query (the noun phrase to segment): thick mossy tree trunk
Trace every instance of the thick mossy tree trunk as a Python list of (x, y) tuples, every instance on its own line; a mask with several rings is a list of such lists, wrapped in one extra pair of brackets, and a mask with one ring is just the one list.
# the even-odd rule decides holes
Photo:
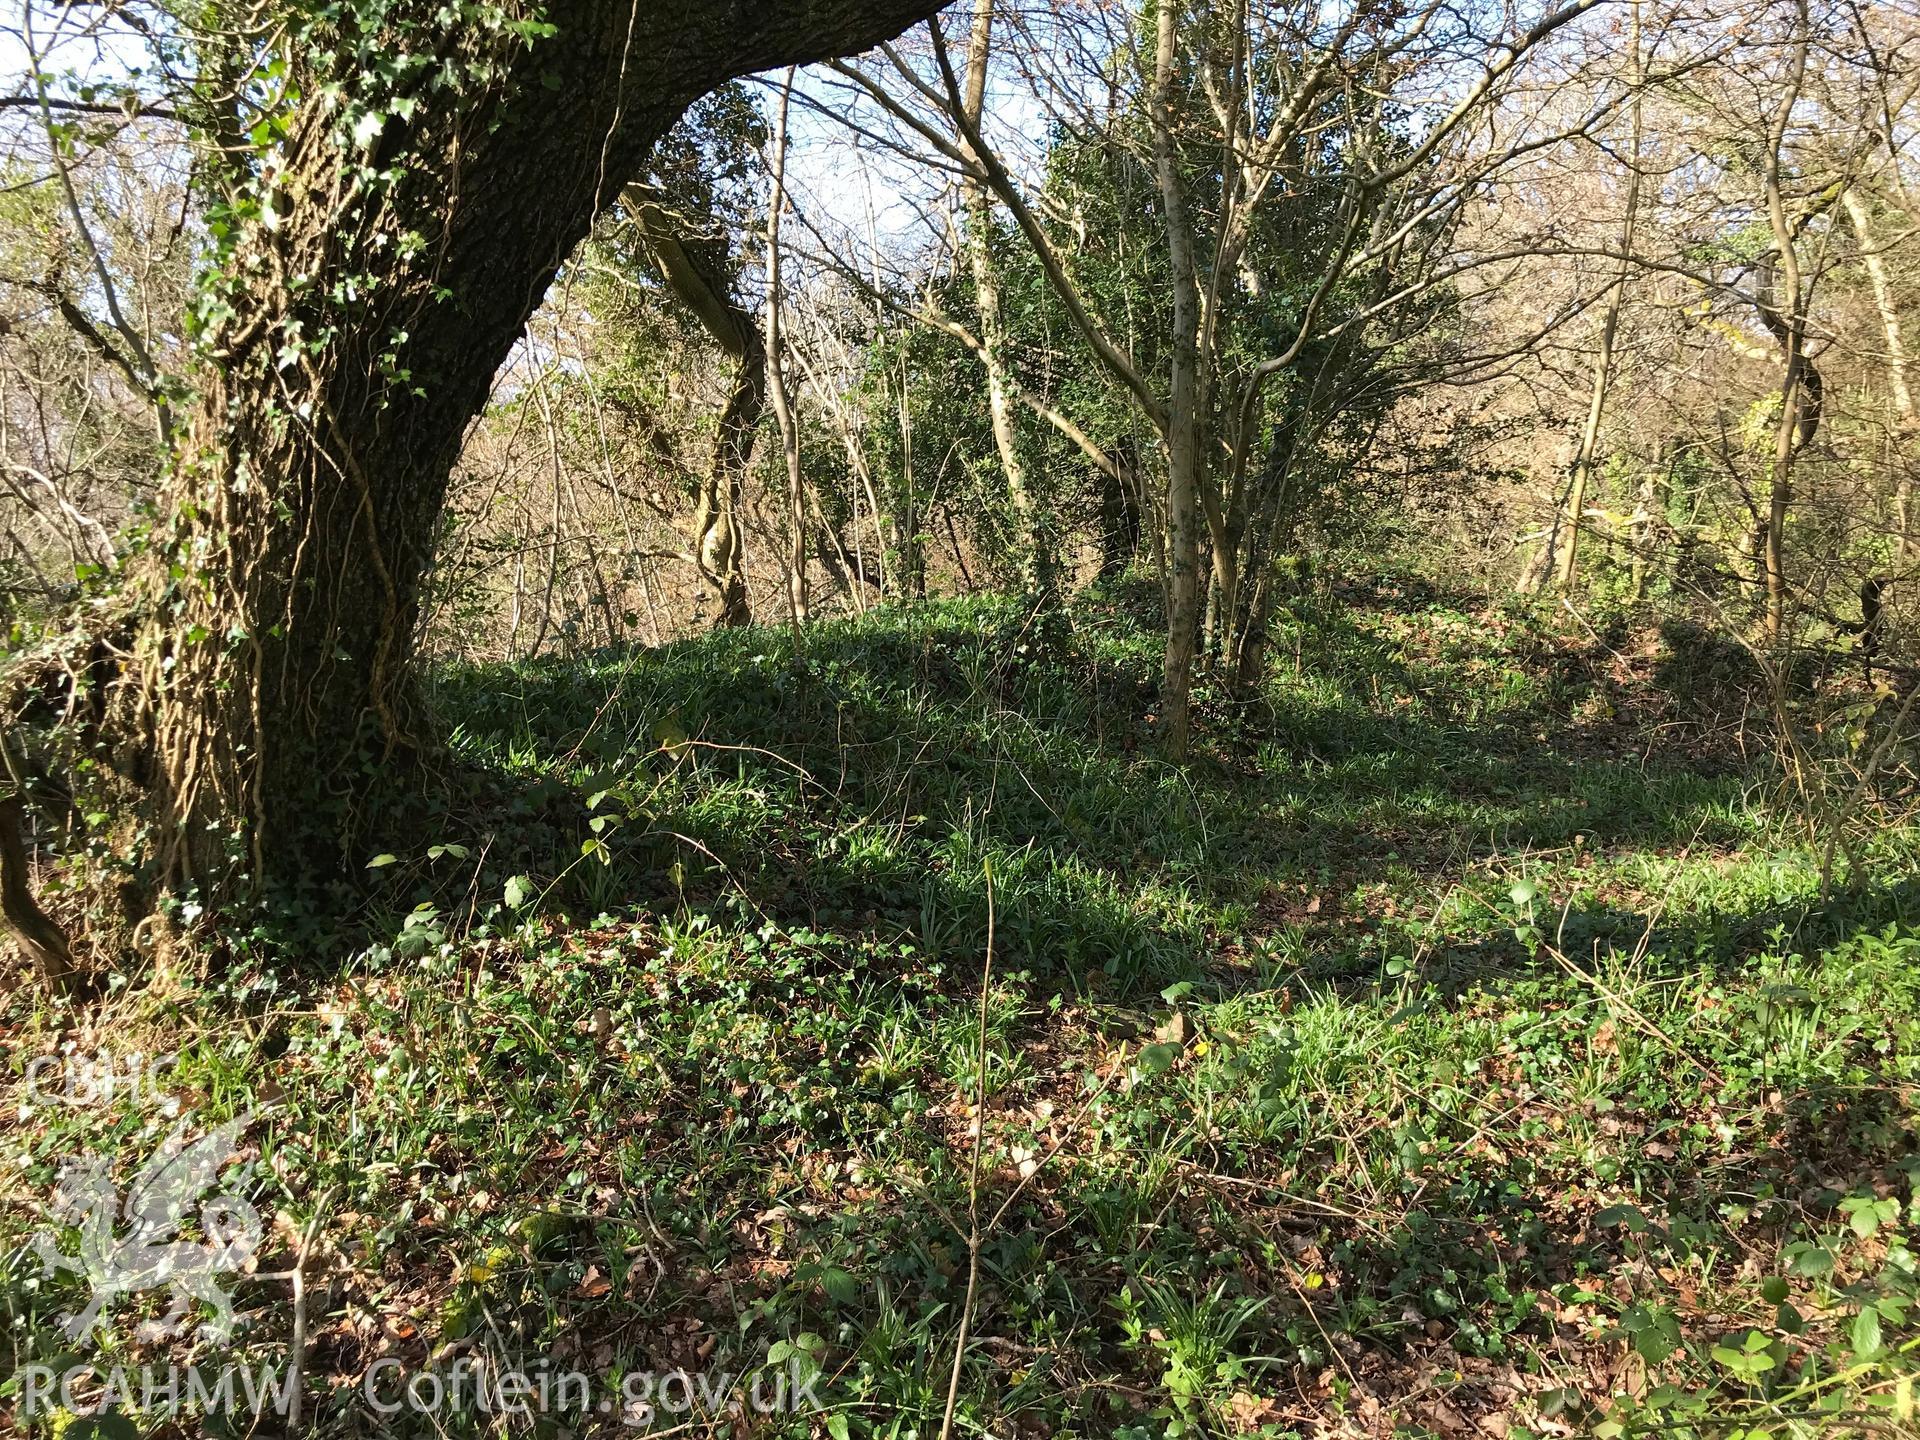
[[(931, 0), (739, 0), (701, 5), (645, 0), (556, 0), (539, 10), (507, 3), (447, 9), (434, 0), (352, 0), (317, 19), (304, 5), (259, 30), (284, 36), (287, 102), (251, 127), (259, 152), (239, 170), (215, 228), (227, 251), (198, 316), (205, 369), (196, 411), (181, 437), (145, 579), (148, 615), (140, 645), (158, 767), (169, 883), (198, 885), (210, 895), (355, 861), (370, 800), (431, 749), (431, 730), (410, 663), (423, 575), (434, 549), (450, 466), (495, 374), (562, 262), (689, 102), (729, 77), (864, 49), (938, 8)], [(269, 71), (247, 97), (251, 104), (283, 83)]]

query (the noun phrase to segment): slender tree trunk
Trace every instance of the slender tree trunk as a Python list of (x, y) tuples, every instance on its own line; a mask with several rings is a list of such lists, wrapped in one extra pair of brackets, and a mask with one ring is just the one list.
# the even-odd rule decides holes
[(1614, 349), (1623, 283), (1618, 281), (1610, 292), (1603, 318), (1590, 393), (1589, 406), (1571, 468), (1564, 524), (1564, 538), (1555, 557), (1555, 584), (1562, 590), (1569, 588), (1575, 578), (1581, 528), (1585, 515), (1590, 477), (1593, 472), (1607, 395), (1612, 379)]
[(970, 595), (974, 593), (974, 579), (966, 563), (964, 551), (956, 526), (953, 509), (950, 505), (942, 508), (944, 527), (955, 562), (955, 566), (961, 577), (963, 594)]
[(1806, 0), (1797, 0), (1797, 30), (1789, 83), (1774, 116), (1763, 164), (1764, 199), (1774, 244), (1770, 293), (1760, 313), (1782, 348), (1784, 364), (1779, 418), (1777, 422), (1762, 557), (1766, 604), (1764, 628), (1768, 639), (1777, 644), (1785, 638), (1788, 601), (1784, 536), (1793, 493), (1793, 466), (1798, 449), (1810, 439), (1819, 417), (1819, 380), (1806, 358), (1806, 308), (1797, 248), (1797, 231), (1787, 217), (1783, 188), (1785, 133), (1803, 86), (1809, 46), (1809, 20)]
[[(1203, 519), (1211, 522), (1218, 514), (1221, 524), (1207, 523), (1204, 532), (1207, 545), (1209, 612), (1205, 635), (1207, 663), (1210, 667), (1237, 647), (1242, 591), (1242, 541), (1247, 537), (1244, 515), (1235, 524), (1215, 505), (1211, 514), (1208, 505), (1212, 477), (1204, 467), (1197, 472)], [(1198, 442), (1205, 468), (1204, 439)]]
[(1245, 621), (1236, 634), (1234, 649), (1229, 655), (1236, 693), (1247, 694), (1259, 683), (1265, 669), (1273, 600), (1278, 582), (1283, 546), (1291, 544), (1298, 511), (1294, 501), (1294, 471), (1298, 441), (1296, 418), (1276, 445), (1274, 479), (1256, 527), (1256, 533), (1270, 537), (1264, 564), (1258, 570)]
[(624, 628), (617, 614), (610, 585), (600, 559), (601, 547), (581, 498), (580, 491), (571, 474), (562, 469), (568, 501), (583, 544), (583, 565), (586, 575), (583, 585), (586, 601), (599, 607), (604, 627), (605, 643), (609, 647), (619, 644)]
[(518, 657), (519, 635), (522, 628), (525, 578), (525, 547), (516, 547), (510, 609), (509, 632), (506, 647), (506, 657), (510, 662)]
[(1101, 529), (1099, 574), (1108, 580), (1119, 576), (1138, 552), (1142, 538), (1137, 457), (1131, 443), (1115, 446), (1111, 454), (1112, 466), (1100, 468), (1101, 484)]
[[(1528, 557), (1515, 582), (1515, 592), (1524, 595), (1540, 594), (1557, 571), (1561, 532), (1567, 509), (1566, 500), (1568, 492), (1555, 485), (1549, 495), (1547, 528), (1539, 537), (1539, 544)], [(1515, 544), (1521, 544), (1527, 538), (1523, 535)]]
[[(449, 474), (468, 423), (559, 266), (691, 100), (732, 76), (859, 50), (927, 15), (934, 0), (746, 0), (720, 7), (649, 0), (550, 0), (540, 29), (445, 22), (427, 0), (397, 0), (372, 37), (305, 6), (261, 18), (297, 32), (299, 106), (251, 175), (258, 205), (231, 233), (200, 309), (201, 397), (179, 443), (142, 580), (145, 621), (136, 647), (158, 777), (163, 874), (217, 899), (260, 881), (359, 869), (379, 795), (401, 788), (411, 762), (436, 744), (411, 663), (423, 574), (431, 560)], [(384, 82), (360, 63), (369, 42), (390, 54), (445, 55), (449, 65), (398, 65)], [(460, 88), (450, 96), (428, 83), (444, 75)], [(341, 104), (340, 75), (361, 86)]]
[(1179, 5), (1169, 0), (1156, 8), (1155, 90), (1152, 122), (1154, 159), (1172, 270), (1170, 386), (1165, 439), (1168, 463), (1167, 509), (1169, 594), (1161, 703), (1162, 739), (1169, 756), (1184, 757), (1189, 745), (1191, 677), (1201, 617), (1200, 549), (1202, 464), (1200, 425), (1199, 291), (1192, 233), (1174, 145), (1174, 128), (1177, 120), (1175, 86)]
[(1785, 378), (1782, 383), (1780, 414), (1776, 427), (1762, 556), (1766, 601), (1765, 630), (1769, 639), (1778, 643), (1785, 634), (1788, 603), (1784, 535), (1792, 498), (1793, 472), (1803, 411), (1803, 337), (1797, 324), (1788, 343)]
[[(555, 591), (558, 579), (561, 530), (561, 494), (558, 453), (556, 448), (549, 451), (553, 472), (551, 476), (551, 496), (547, 526), (547, 573), (542, 592), (535, 636), (529, 651), (529, 657), (537, 656), (544, 647), (553, 616)], [(547, 409), (543, 392), (541, 397), (542, 409)]]
[(1658, 501), (1658, 484), (1654, 474), (1649, 473), (1642, 478), (1637, 488), (1635, 509), (1631, 520), (1630, 599), (1636, 605), (1643, 601), (1650, 565), (1649, 553), (1653, 537), (1653, 519)]
[(771, 188), (767, 232), (767, 304), (766, 337), (769, 390), (782, 441), (788, 481), (788, 518), (787, 591), (789, 618), (796, 627), (808, 620), (806, 503), (799, 430), (786, 380), (783, 323), (784, 302), (781, 257), (781, 224), (785, 201), (785, 164), (787, 144), (787, 124), (794, 72), (789, 69), (777, 101), (771, 145)]
[[(865, 495), (868, 511), (872, 517), (876, 545), (875, 586), (884, 597), (895, 592), (895, 573), (889, 557), (890, 548), (886, 531), (886, 510), (874, 481), (872, 469), (856, 439), (850, 447), (855, 458), (854, 470), (860, 482), (859, 492)], [(855, 497), (855, 525), (858, 529), (858, 493)], [(862, 578), (867, 578), (862, 565)]]
[(1892, 282), (1883, 254), (1876, 248), (1868, 206), (1856, 190), (1848, 188), (1841, 197), (1859, 245), (1862, 261), (1867, 271), (1887, 350), (1886, 366), (1889, 391), (1894, 405), (1896, 432), (1894, 584), (1901, 582), (1912, 551), (1912, 505), (1916, 442), (1920, 442), (1920, 421), (1907, 377), (1907, 355)]
[(1564, 591), (1573, 583), (1590, 479), (1594, 470), (1605, 407), (1613, 377), (1615, 344), (1626, 291), (1638, 210), (1642, 132), (1640, 7), (1636, 0), (1630, 11), (1631, 130), (1622, 218), (1618, 236), (1619, 268), (1606, 298), (1587, 414), (1572, 468), (1566, 517), (1565, 539), (1557, 557), (1556, 585)]
[(896, 411), (901, 453), (901, 488), (896, 540), (899, 556), (898, 568), (902, 593), (916, 599), (924, 599), (926, 595), (926, 567), (921, 535), (920, 502), (915, 487), (910, 379), (903, 355), (896, 397)]
[[(986, 371), (989, 417), (1018, 533), (1020, 585), (1030, 594), (1041, 595), (1051, 589), (1053, 564), (1045, 520), (1034, 496), (1023, 458), (1006, 367), (1006, 340), (999, 283), (991, 248), (993, 213), (990, 190), (984, 181), (970, 174), (963, 181), (967, 215), (967, 242), (981, 336), (980, 354)], [(967, 54), (964, 101), (969, 125), (977, 131), (982, 121), (995, 0), (975, 0)]]

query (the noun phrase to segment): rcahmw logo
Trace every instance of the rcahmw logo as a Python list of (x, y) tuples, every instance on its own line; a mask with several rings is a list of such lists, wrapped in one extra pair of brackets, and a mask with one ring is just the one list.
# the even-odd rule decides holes
[(18, 1371), (20, 1417), (28, 1420), (62, 1409), (70, 1414), (136, 1411), (151, 1417), (172, 1416), (185, 1412), (236, 1415), (289, 1414), (297, 1376), (291, 1368), (277, 1376), (272, 1365), (251, 1369), (229, 1366), (210, 1372), (199, 1367), (115, 1367), (103, 1372), (87, 1364), (60, 1370), (34, 1363)]
[[(226, 1188), (209, 1193), (222, 1169), (234, 1158), (251, 1115), (243, 1114), (194, 1141), (187, 1138), (189, 1122), (183, 1119), (147, 1160), (122, 1197), (111, 1177), (111, 1158), (98, 1154), (79, 1157), (62, 1168), (50, 1209), (55, 1218), (79, 1230), (78, 1254), (65, 1254), (53, 1233), (39, 1233), (31, 1245), (47, 1280), (65, 1271), (85, 1281), (90, 1293), (84, 1308), (63, 1318), (65, 1336), (77, 1342), (91, 1337), (113, 1299), (165, 1288), (172, 1303), (163, 1315), (140, 1324), (135, 1335), (144, 1342), (167, 1338), (184, 1330), (189, 1306), (197, 1300), (213, 1311), (201, 1333), (219, 1342), (230, 1338), (234, 1322), (233, 1307), (217, 1279), (244, 1269), (261, 1244), (263, 1229), (257, 1210), (242, 1196)], [(181, 1239), (184, 1219), (196, 1203), (198, 1239)]]

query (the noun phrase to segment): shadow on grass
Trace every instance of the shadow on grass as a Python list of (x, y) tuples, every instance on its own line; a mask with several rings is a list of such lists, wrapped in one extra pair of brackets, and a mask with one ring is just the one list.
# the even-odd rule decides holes
[[(1740, 776), (1703, 772), (1680, 757), (1599, 748), (1565, 694), (1527, 669), (1535, 642), (1526, 635), (1485, 675), (1486, 639), (1454, 612), (1414, 631), (1452, 628), (1427, 666), (1342, 609), (1290, 621), (1311, 649), (1299, 674), (1280, 673), (1252, 711), (1203, 699), (1212, 746), (1181, 767), (1157, 759), (1151, 740), (1154, 648), (1143, 633), (1098, 612), (1053, 637), (1005, 603), (931, 605), (808, 630), (728, 632), (652, 651), (464, 671), (442, 677), (441, 709), (460, 718), (458, 753), (521, 787), (526, 814), (490, 838), (493, 862), (546, 879), (567, 872), (554, 894), (571, 910), (732, 909), (786, 926), (839, 927), (908, 937), (941, 953), (976, 958), (985, 939), (987, 865), (993, 868), (1002, 953), (1011, 964), (1143, 985), (1191, 975), (1259, 938), (1269, 897), (1431, 881), (1492, 857), (1563, 851), (1722, 849), (1752, 835)], [(577, 857), (590, 835), (606, 847), (590, 862)]]
[[(1375, 1409), (1454, 1434), (1435, 1397), (1472, 1417), (1497, 1413), (1516, 1366), (1606, 1389), (1595, 1330), (1664, 1269), (1714, 1296), (1800, 1224), (1830, 1225), (1841, 1194), (1884, 1185), (1915, 1144), (1898, 1066), (1911, 1046), (1911, 955), (1885, 955), (1880, 1009), (1809, 992), (1785, 971), (1776, 930), (1809, 946), (1911, 912), (1912, 881), (1821, 904), (1757, 879), (1669, 909), (1649, 934), (1633, 994), (1672, 1047), (1646, 1039), (1592, 986), (1531, 957), (1513, 935), (1504, 868), (1524, 855), (1571, 889), (1566, 951), (1631, 954), (1660, 895), (1639, 906), (1615, 861), (1688, 848), (1711, 856), (1753, 838), (1737, 775), (1703, 773), (1678, 751), (1621, 744), (1530, 634), (1493, 646), (1465, 613), (1302, 614), (1273, 686), (1250, 708), (1206, 697), (1210, 750), (1178, 768), (1151, 753), (1152, 639), (1109, 614), (1047, 636), (1003, 605), (936, 605), (808, 631), (729, 633), (657, 651), (445, 675), (439, 703), (492, 800), (466, 832), (398, 837), (375, 881), (396, 925), (423, 898), (447, 908), (523, 872), (574, 920), (651, 909), (647, 925), (534, 925), (421, 963), (388, 955), (318, 1012), (280, 1008), (287, 1086), (312, 1132), (305, 1182), (382, 1227), (342, 1286), (364, 1324), (329, 1324), (312, 1337), (312, 1373), (350, 1373), (394, 1349), (421, 1365), (462, 1326), (609, 1367), (729, 1366), (776, 1334), (829, 1336), (834, 1398), (877, 1433), (934, 1429), (965, 1279), (970, 1055), (991, 868), (997, 945), (988, 1206), (1020, 1183), (1013, 1145), (1064, 1145), (987, 1238), (964, 1395), (979, 1431), (1110, 1434), (1197, 1382), (1217, 1401), (1272, 1399), (1282, 1426)], [(1142, 996), (1194, 976), (1193, 1033), (1163, 1069), (1131, 1073), (1164, 1010)], [(431, 1416), (414, 1433), (479, 1434), (490, 1424)], [(1470, 893), (1422, 935), (1412, 931), (1451, 885)], [(1109, 1102), (1083, 1124), (1078, 1102), (1104, 1066)], [(421, 859), (428, 841), (465, 843), (472, 863)], [(429, 1322), (381, 1331), (389, 1306)]]

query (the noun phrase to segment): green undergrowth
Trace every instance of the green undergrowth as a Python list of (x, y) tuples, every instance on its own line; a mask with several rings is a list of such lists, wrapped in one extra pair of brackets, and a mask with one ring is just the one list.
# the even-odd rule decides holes
[[(1880, 1434), (1912, 1430), (1920, 960), (1911, 831), (1888, 825), (1840, 886), (1736, 722), (1738, 675), (1719, 676), (1682, 629), (1602, 635), (1376, 584), (1301, 597), (1275, 631), (1271, 680), (1255, 698), (1201, 695), (1202, 753), (1175, 767), (1152, 748), (1155, 641), (1111, 595), (1042, 621), (1001, 600), (930, 604), (808, 629), (732, 631), (660, 650), (443, 673), (436, 694), (463, 763), (496, 776), (512, 814), (389, 839), (370, 870), (381, 942), (339, 961), (247, 959), (218, 981), (128, 988), (69, 1043), (179, 1052), (166, 1089), (206, 1122), (252, 1111), (244, 1183), (269, 1228), (266, 1274), (309, 1250), (304, 1366), (312, 1434), (374, 1433), (360, 1383), (378, 1360), (442, 1369), (463, 1355), (584, 1370), (610, 1390), (635, 1371), (764, 1369), (811, 1381), (826, 1410), (754, 1419), (657, 1414), (676, 1433), (937, 1436), (968, 1273), (969, 1214), (986, 1222), (955, 1433), (990, 1436)], [(152, 1095), (109, 1106), (29, 1105), (20, 1074), (9, 1239), (43, 1228), (60, 1161), (86, 1148), (136, 1159), (175, 1122)], [(378, 1434), (644, 1434), (619, 1407), (529, 1418), (460, 1411), (378, 1417)], [(54, 1321), (86, 1295), (20, 1252), (5, 1289), (16, 1364), (59, 1353)], [(285, 1282), (240, 1281), (237, 1355), (284, 1357), (294, 1320)], [(15, 997), (13, 1055), (38, 1054), (62, 1037)], [(164, 1353), (132, 1326), (126, 1303), (105, 1354), (132, 1365)]]

